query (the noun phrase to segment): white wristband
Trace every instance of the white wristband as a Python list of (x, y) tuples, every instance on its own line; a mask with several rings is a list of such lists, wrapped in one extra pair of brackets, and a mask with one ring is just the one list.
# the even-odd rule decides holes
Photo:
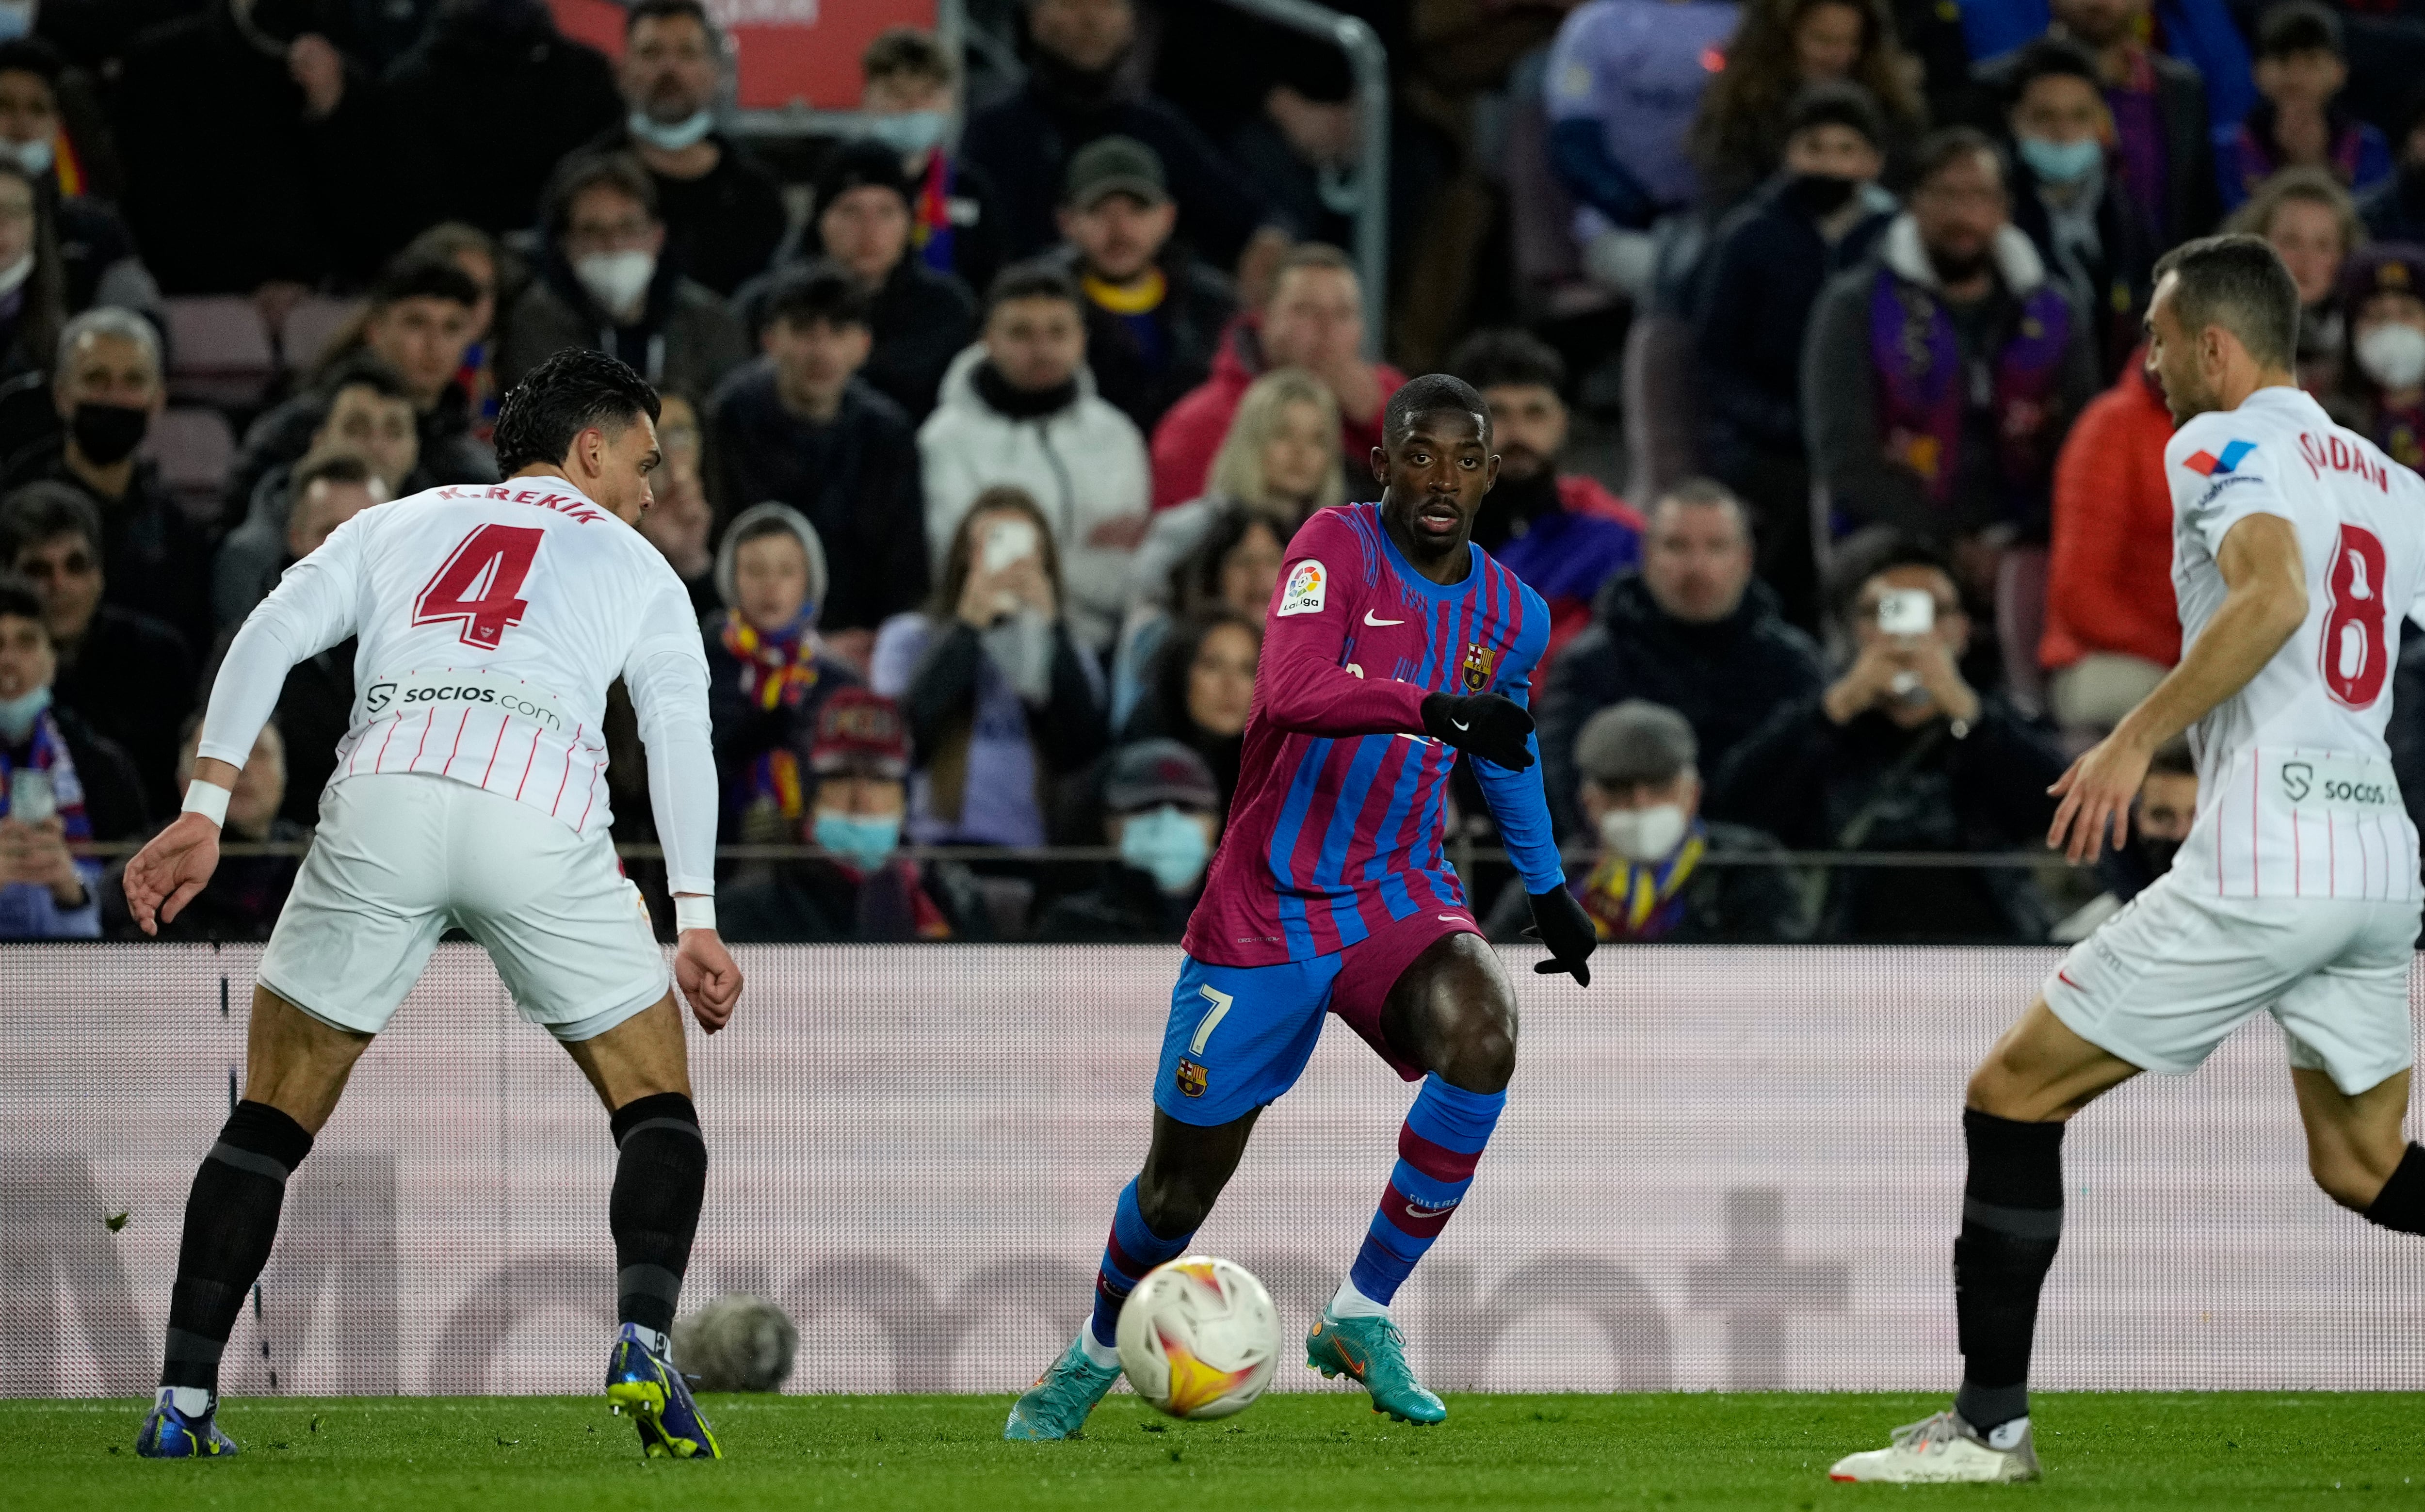
[(693, 895), (677, 895), (674, 899), (675, 920), (678, 933), (699, 929), (713, 932), (715, 928), (715, 900), (712, 896)]
[(182, 812), (201, 814), (216, 825), (223, 826), (232, 793), (229, 788), (197, 779), (188, 782)]

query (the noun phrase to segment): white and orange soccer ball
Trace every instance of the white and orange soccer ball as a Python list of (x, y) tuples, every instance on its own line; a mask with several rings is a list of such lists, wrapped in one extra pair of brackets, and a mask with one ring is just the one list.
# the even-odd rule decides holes
[(1228, 1417), (1249, 1407), (1270, 1384), (1283, 1342), (1277, 1311), (1263, 1285), (1242, 1265), (1214, 1257), (1186, 1256), (1155, 1268), (1141, 1280), (1122, 1308), (1116, 1329), (1117, 1353), (1132, 1390), (1163, 1412), (1183, 1419), (1205, 1420)]

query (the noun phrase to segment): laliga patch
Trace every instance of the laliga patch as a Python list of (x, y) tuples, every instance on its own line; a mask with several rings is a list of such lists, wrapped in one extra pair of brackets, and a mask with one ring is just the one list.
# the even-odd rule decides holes
[(1327, 577), (1326, 569), (1319, 560), (1308, 559), (1298, 563), (1291, 571), (1285, 583), (1276, 617), (1322, 612), (1325, 605)]

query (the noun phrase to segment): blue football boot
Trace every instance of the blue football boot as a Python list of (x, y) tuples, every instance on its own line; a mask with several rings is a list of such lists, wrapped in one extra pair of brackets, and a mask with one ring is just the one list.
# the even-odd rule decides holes
[(221, 1457), (238, 1455), (238, 1445), (217, 1426), (215, 1420), (217, 1399), (215, 1395), (208, 1409), (194, 1417), (178, 1410), (166, 1388), (162, 1390), (139, 1435), (136, 1446), (138, 1456), (153, 1458)]
[(1093, 1409), (1123, 1374), (1119, 1365), (1099, 1366), (1090, 1359), (1080, 1343), (1074, 1341), (1053, 1365), (1013, 1405), (1004, 1433), (1005, 1440), (1062, 1440), (1076, 1437)]
[(650, 1457), (721, 1459), (721, 1449), (683, 1376), (650, 1348), (634, 1325), (625, 1324), (619, 1330), (611, 1353), (605, 1392), (618, 1410), (633, 1415), (646, 1455)]

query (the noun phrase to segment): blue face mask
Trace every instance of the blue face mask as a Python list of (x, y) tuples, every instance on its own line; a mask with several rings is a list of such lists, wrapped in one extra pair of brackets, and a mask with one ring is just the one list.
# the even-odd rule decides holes
[(2032, 137), (2022, 137), (2017, 139), (2016, 150), (2021, 159), (2039, 179), (2048, 183), (2067, 185), (2078, 182), (2103, 160), (2103, 145), (2094, 137), (2066, 142), (2058, 142)]
[(36, 720), (52, 706), (52, 691), (48, 685), (42, 685), (14, 699), (0, 699), (0, 744), (20, 745), (31, 736)]
[(670, 123), (659, 122), (642, 110), (632, 110), (627, 117), (627, 130), (637, 139), (661, 151), (673, 152), (683, 151), (705, 138), (714, 127), (714, 116), (709, 110), (701, 109), (682, 121)]
[(1151, 875), (1162, 892), (1176, 894), (1187, 891), (1201, 877), (1209, 857), (1210, 844), (1197, 819), (1171, 804), (1127, 818), (1118, 847), (1123, 862)]
[(922, 110), (863, 118), (862, 128), (867, 137), (905, 156), (928, 151), (942, 142), (949, 129), (950, 118), (944, 111)]
[(875, 871), (898, 848), (902, 821), (900, 816), (862, 816), (821, 812), (815, 817), (812, 832), (814, 843), (862, 873)]

